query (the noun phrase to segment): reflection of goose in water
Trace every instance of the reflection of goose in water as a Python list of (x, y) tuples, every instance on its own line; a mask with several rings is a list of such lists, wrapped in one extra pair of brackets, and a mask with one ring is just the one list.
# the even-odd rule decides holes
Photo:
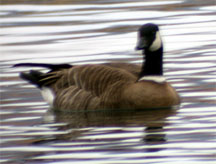
[(31, 71), (28, 73), (21, 73), (21, 77), (26, 80), (35, 85), (42, 90), (42, 94), (49, 103), (56, 108), (65, 110), (78, 109), (140, 109), (149, 108), (168, 107), (180, 104), (179, 97), (174, 88), (172, 88), (163, 76), (163, 46), (158, 26), (154, 24), (144, 24), (139, 30), (138, 37), (139, 41), (136, 50), (143, 50), (143, 55), (145, 59), (145, 63), (143, 63), (142, 67), (131, 64), (102, 64), (75, 66), (64, 64), (57, 65), (47, 64), (25, 63), (17, 64), (14, 66), (28, 66), (32, 67), (37, 66), (50, 68), (52, 70), (47, 73), (42, 73), (38, 71)]
[[(123, 110), (107, 110), (99, 111), (67, 112), (59, 112), (50, 110), (44, 118), (45, 123), (46, 122), (46, 118), (50, 118), (50, 116), (54, 117), (54, 123), (62, 123), (66, 125), (59, 128), (58, 131), (69, 132), (65, 134), (60, 134), (55, 136), (56, 140), (79, 140), (80, 137), (86, 136), (84, 129), (90, 128), (87, 133), (91, 133), (91, 128), (119, 127), (123, 129), (129, 127), (146, 127), (143, 135), (143, 139), (144, 143), (155, 144), (160, 143), (166, 141), (164, 131), (163, 133), (163, 128), (166, 124), (166, 118), (170, 116), (175, 115), (176, 110), (172, 109), (157, 109), (153, 110), (147, 110), (143, 111), (137, 110), (133, 111), (129, 110), (121, 111)], [(103, 132), (103, 129), (100, 130)], [(127, 139), (127, 136), (124, 137)], [(115, 131), (112, 132), (115, 133)]]

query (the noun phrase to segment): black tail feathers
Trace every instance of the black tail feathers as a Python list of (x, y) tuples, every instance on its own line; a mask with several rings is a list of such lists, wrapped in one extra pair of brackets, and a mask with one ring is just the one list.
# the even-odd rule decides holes
[(56, 71), (60, 69), (72, 68), (71, 67), (73, 66), (69, 64), (51, 64), (37, 63), (19, 63), (21, 64), (16, 64), (12, 66), (14, 67), (18, 67), (22, 66), (27, 67), (44, 67), (50, 69), (52, 71)]
[[(20, 73), (20, 77), (25, 80), (26, 80), (32, 84), (35, 85), (40, 88), (44, 85), (46, 81), (41, 80), (45, 78), (46, 78), (46, 74), (39, 72), (41, 71), (32, 70), (26, 73), (27, 72), (24, 72)], [(71, 66), (73, 65), (65, 64), (52, 64), (36, 63), (19, 63), (21, 64), (16, 64), (12, 66), (14, 67), (18, 67), (22, 66), (27, 67), (44, 67), (50, 69), (50, 72), (57, 71), (61, 69), (65, 69), (73, 67)]]
[(39, 72), (40, 71), (31, 70), (30, 72), (26, 73), (24, 72), (20, 73), (20, 77), (25, 80), (29, 82), (34, 85), (35, 85), (40, 88), (42, 85), (41, 81), (40, 81), (42, 78), (43, 73)]

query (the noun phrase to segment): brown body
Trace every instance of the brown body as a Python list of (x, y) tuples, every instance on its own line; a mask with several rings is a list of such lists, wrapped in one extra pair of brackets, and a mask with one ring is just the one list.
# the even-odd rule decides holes
[(52, 88), (56, 96), (54, 102), (54, 107), (58, 109), (66, 109), (70, 110), (75, 109), (79, 110), (88, 109), (139, 109), (149, 108), (164, 107), (168, 107), (179, 104), (179, 97), (173, 88), (166, 82), (162, 83), (158, 83), (153, 81), (137, 81), (139, 73), (141, 68), (139, 65), (118, 63), (118, 64), (89, 65), (79, 66), (74, 66), (69, 69), (64, 69), (46, 74), (42, 80), (44, 81), (46, 86), (48, 86)]

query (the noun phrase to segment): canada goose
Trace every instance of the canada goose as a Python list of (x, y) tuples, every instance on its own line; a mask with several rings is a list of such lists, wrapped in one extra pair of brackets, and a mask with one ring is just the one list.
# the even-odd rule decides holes
[(169, 107), (180, 104), (180, 99), (177, 93), (166, 80), (163, 76), (163, 44), (159, 33), (159, 29), (157, 25), (149, 23), (142, 26), (141, 27), (138, 32), (138, 44), (135, 50), (143, 50), (144, 61), (141, 67), (134, 64), (98, 64), (74, 66), (67, 64), (58, 64), (60, 65), (29, 63), (23, 63), (14, 65), (15, 67), (20, 66), (34, 66), (45, 67), (51, 70), (47, 73), (42, 73), (38, 71), (32, 70), (28, 73), (21, 73), (20, 76), (24, 79), (37, 86), (42, 91), (42, 95), (47, 102), (53, 107), (60, 110), (99, 109), (141, 109), (148, 108)]

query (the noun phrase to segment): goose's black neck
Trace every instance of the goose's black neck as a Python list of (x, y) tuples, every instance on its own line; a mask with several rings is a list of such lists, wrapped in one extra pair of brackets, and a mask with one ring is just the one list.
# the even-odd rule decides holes
[(163, 75), (163, 47), (161, 47), (161, 48), (155, 51), (144, 50), (143, 52), (144, 60), (142, 61), (145, 61), (142, 66), (142, 70), (141, 71), (139, 79), (140, 78), (144, 76), (159, 76)]

